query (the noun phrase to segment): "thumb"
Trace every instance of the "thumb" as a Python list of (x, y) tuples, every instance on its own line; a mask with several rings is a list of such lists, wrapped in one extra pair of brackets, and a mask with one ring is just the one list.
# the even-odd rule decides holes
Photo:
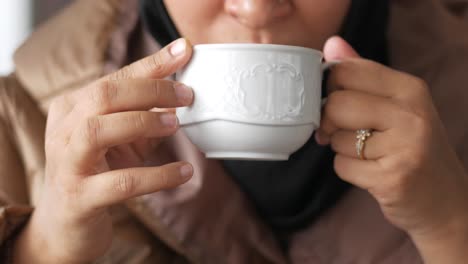
[(339, 61), (351, 58), (360, 58), (359, 54), (355, 51), (353, 47), (349, 44), (342, 38), (337, 36), (333, 36), (327, 40), (324, 46), (324, 53), (325, 61)]

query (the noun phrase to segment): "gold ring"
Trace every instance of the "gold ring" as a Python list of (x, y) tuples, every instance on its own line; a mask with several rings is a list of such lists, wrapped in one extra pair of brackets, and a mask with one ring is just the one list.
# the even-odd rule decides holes
[(362, 160), (366, 160), (366, 156), (365, 158), (364, 153), (365, 144), (366, 140), (371, 136), (372, 136), (372, 131), (369, 129), (360, 129), (356, 131), (356, 136), (357, 140), (356, 145), (356, 149), (358, 158)]

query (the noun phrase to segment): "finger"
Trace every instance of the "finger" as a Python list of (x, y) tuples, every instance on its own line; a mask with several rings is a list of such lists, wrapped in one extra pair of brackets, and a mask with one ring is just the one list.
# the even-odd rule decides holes
[(331, 91), (344, 89), (347, 90), (354, 90), (394, 99), (405, 101), (409, 100), (411, 95), (416, 92), (420, 93), (420, 90), (427, 89), (423, 81), (408, 74), (391, 69), (385, 66), (373, 61), (362, 59), (348, 59), (334, 66), (330, 73), (327, 85)]
[(126, 112), (93, 117), (88, 119), (78, 128), (74, 132), (70, 140), (71, 151), (75, 161), (79, 164), (88, 164), (89, 161), (95, 160), (97, 155), (101, 155), (101, 153), (111, 147), (128, 143), (135, 141), (141, 138), (158, 138), (168, 136), (173, 134), (177, 131), (178, 125), (178, 121), (176, 115), (172, 113), (157, 113), (145, 111), (143, 112)]
[(385, 98), (360, 92), (343, 90), (334, 92), (330, 95), (324, 108), (320, 127), (318, 133), (323, 137), (329, 137), (338, 130), (344, 130), (371, 129), (383, 132), (393, 127), (401, 121), (405, 112), (401, 110), (400, 106), (393, 103), (389, 100)]
[(124, 111), (147, 110), (156, 107), (163, 108), (187, 106), (192, 103), (194, 95), (192, 89), (180, 83), (167, 80), (145, 79), (130, 79), (126, 80), (110, 80), (99, 83), (82, 90), (81, 101), (76, 108), (75, 112), (82, 116), (92, 116)]
[(361, 160), (352, 158), (339, 154), (335, 156), (334, 165), (335, 171), (340, 178), (347, 182), (366, 190), (370, 189), (381, 181), (383, 176), (382, 174), (382, 170), (378, 162), (371, 160)]
[(189, 61), (192, 54), (192, 47), (186, 39), (180, 38), (171, 43), (158, 52), (121, 69), (118, 71), (103, 78), (103, 80), (119, 80), (123, 79), (146, 78), (161, 79), (174, 74), (177, 70), (185, 65)]
[(341, 61), (341, 63), (334, 66), (329, 77), (328, 84), (329, 92), (341, 89), (346, 89), (357, 90), (381, 96), (406, 100), (410, 100), (414, 93), (423, 94), (422, 91), (427, 91), (427, 88), (423, 81), (406, 73), (395, 70), (373, 61), (362, 59), (354, 49), (343, 39), (337, 36), (328, 39), (324, 47), (324, 56), (327, 61)]
[[(366, 139), (363, 151), (363, 156), (367, 159), (372, 160), (376, 160), (382, 157), (391, 152), (394, 148), (394, 143), (390, 140), (387, 132), (383, 133), (382, 132), (374, 131), (371, 136)], [(330, 141), (331, 146), (334, 151), (338, 154), (351, 158), (359, 158), (356, 147), (357, 138), (356, 137), (357, 135), (355, 131), (339, 130), (331, 136)]]
[(189, 163), (183, 162), (177, 162), (158, 167), (133, 168), (110, 171), (94, 176), (88, 177), (84, 179), (83, 188), (83, 194), (84, 202), (92, 208), (99, 208), (112, 205), (135, 197), (159, 191), (176, 187), (188, 181), (193, 174), (193, 167)]

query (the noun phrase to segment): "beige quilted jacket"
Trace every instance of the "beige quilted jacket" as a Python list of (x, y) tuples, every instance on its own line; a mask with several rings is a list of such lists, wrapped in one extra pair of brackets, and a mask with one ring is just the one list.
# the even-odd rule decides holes
[[(421, 263), (418, 253), (407, 235), (391, 226), (383, 217), (375, 201), (366, 193), (357, 189), (351, 191), (316, 223), (290, 237), (291, 249), (285, 253), (280, 250), (271, 232), (256, 214), (244, 195), (225, 172), (217, 161), (205, 159), (181, 132), (166, 142), (155, 162), (163, 162), (184, 158), (195, 165), (195, 176), (189, 183), (175, 190), (144, 196), (112, 208), (116, 232), (112, 248), (98, 263), (361, 263)], [(56, 17), (46, 23), (31, 36), (15, 54), (16, 69), (14, 74), (0, 79), (0, 253), (6, 254), (8, 242), (27, 220), (41, 194), (44, 175), (44, 133), (48, 104), (55, 96), (78, 88), (155, 50), (149, 43), (138, 19), (137, 0), (78, 0)], [(464, 164), (468, 167), (468, 54), (468, 0), (394, 0), (392, 4), (389, 40), (392, 67), (423, 77), (429, 84), (436, 104), (453, 145)]]

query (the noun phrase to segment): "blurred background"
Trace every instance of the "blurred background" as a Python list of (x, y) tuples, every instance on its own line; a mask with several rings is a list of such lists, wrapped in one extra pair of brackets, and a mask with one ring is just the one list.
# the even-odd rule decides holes
[(35, 27), (62, 8), (68, 4), (72, 0), (0, 0), (0, 75), (5, 75), (11, 73), (13, 68), (12, 56), (15, 50), (27, 37)]

